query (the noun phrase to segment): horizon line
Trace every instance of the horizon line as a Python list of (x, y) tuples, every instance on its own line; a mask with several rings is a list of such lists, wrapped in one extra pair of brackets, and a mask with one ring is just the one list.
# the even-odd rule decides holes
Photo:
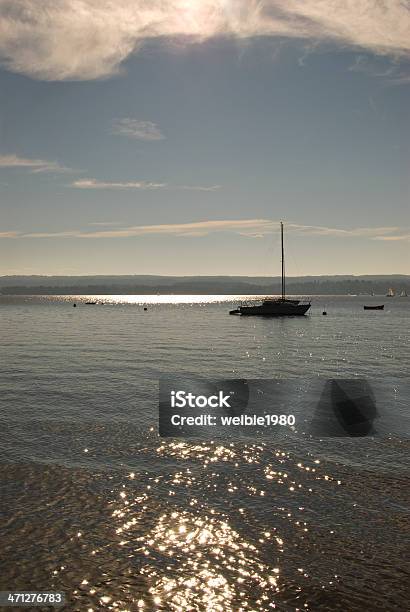
[[(0, 274), (0, 278), (14, 278), (18, 277), (37, 278), (51, 278), (56, 277), (61, 278), (84, 278), (103, 277), (107, 278), (118, 277), (145, 277), (168, 278), (219, 278), (223, 277), (236, 278), (253, 278), (280, 279), (281, 275), (257, 275), (221, 274), (153, 274), (148, 273), (116, 274), (95, 274), (91, 273), (83, 274), (39, 274), (41, 273), (33, 274), (16, 273), (12, 274)], [(410, 277), (410, 274), (398, 273), (390, 273), (386, 274), (380, 273), (368, 274), (342, 273), (337, 274), (315, 274), (293, 275), (286, 275), (287, 279), (293, 278), (330, 277), (336, 278), (349, 276), (350, 277)]]

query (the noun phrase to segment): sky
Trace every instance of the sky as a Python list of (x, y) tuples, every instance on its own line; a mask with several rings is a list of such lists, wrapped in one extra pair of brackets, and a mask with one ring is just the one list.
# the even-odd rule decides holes
[(410, 1), (345, 0), (115, 0), (0, 0), (0, 274), (51, 274), (278, 275), (280, 271), (279, 222), (284, 221), (288, 275), (410, 273)]

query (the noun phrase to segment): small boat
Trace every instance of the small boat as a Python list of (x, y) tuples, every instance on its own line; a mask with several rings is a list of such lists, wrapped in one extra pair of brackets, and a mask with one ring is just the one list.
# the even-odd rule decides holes
[(395, 290), (393, 288), (389, 288), (388, 293), (387, 292), (386, 297), (394, 297), (395, 295)]
[(376, 305), (372, 306), (368, 305), (369, 306), (365, 305), (363, 306), (364, 310), (384, 310), (384, 304), (382, 305)]
[(291, 299), (286, 299), (285, 290), (285, 267), (284, 252), (283, 229), (283, 222), (280, 223), (281, 233), (282, 272), (281, 277), (281, 298), (267, 298), (260, 304), (241, 305), (236, 308), (228, 313), (232, 315), (253, 316), (265, 316), (269, 317), (286, 316), (304, 316), (311, 306), (310, 301), (303, 303), (299, 300)]
[(97, 303), (97, 301), (88, 301), (84, 303), (87, 305), (96, 305)]
[(406, 290), (402, 290), (400, 294), (400, 297), (408, 297), (407, 291)]

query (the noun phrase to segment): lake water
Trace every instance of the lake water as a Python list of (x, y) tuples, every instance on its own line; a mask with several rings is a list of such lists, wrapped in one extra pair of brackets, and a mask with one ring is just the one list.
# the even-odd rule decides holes
[[(330, 296), (312, 298), (311, 314), (306, 317), (271, 319), (227, 315), (240, 296), (0, 296), (0, 324), (2, 348), (0, 409), (2, 590), (53, 590), (66, 592), (68, 610), (203, 610), (207, 611), (315, 610), (405, 610), (408, 604), (405, 536), (408, 531), (408, 425), (403, 426), (403, 433), (377, 438), (315, 439), (302, 444), (291, 436), (285, 439), (207, 440), (158, 438), (158, 378), (167, 371), (213, 378), (366, 378), (383, 388), (385, 407), (398, 422), (408, 419), (410, 359), (409, 326), (410, 298)], [(363, 304), (384, 303), (385, 311), (363, 311)], [(98, 300), (97, 306), (85, 305), (86, 300)]]

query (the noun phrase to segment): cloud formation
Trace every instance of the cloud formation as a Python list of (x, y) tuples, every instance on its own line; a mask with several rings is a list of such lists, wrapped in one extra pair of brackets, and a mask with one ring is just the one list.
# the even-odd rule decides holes
[(92, 178), (74, 180), (69, 186), (80, 189), (98, 189), (103, 190), (107, 189), (112, 190), (155, 190), (159, 189), (176, 190), (209, 191), (214, 191), (221, 188), (217, 185), (210, 186), (180, 185), (173, 186), (165, 183), (160, 183), (145, 181), (136, 181), (116, 182), (102, 181)]
[(260, 36), (295, 38), (315, 43), (332, 42), (344, 47), (360, 49), (379, 55), (410, 58), (410, 14), (408, 0), (355, 0), (166, 0), (58, 0), (0, 0), (0, 56), (2, 64), (9, 70), (35, 78), (49, 80), (85, 80), (107, 77), (118, 72), (125, 59), (135, 52), (149, 39), (180, 39), (188, 43), (202, 41), (218, 36), (245, 38)]
[[(51, 238), (62, 237), (95, 239), (106, 238), (127, 238), (148, 235), (168, 235), (180, 237), (205, 236), (217, 232), (230, 232), (251, 238), (260, 237), (278, 232), (279, 222), (266, 219), (249, 219), (231, 220), (208, 220), (186, 223), (179, 223), (131, 226), (107, 229), (85, 230), (73, 230), (53, 232), (42, 232), (28, 233), (9, 231), (0, 236), (7, 238)], [(287, 233), (295, 233), (299, 235), (314, 236), (329, 236), (337, 238), (363, 238), (379, 240), (410, 240), (409, 228), (390, 227), (357, 228), (345, 229), (287, 223), (286, 228)]]
[(12, 230), (13, 231), (0, 232), (0, 238), (18, 238), (20, 235), (20, 233)]
[(375, 238), (376, 240), (389, 241), (410, 241), (410, 233), (405, 233), (397, 235), (376, 236)]
[(51, 172), (63, 173), (66, 172), (71, 172), (74, 170), (61, 165), (54, 161), (48, 161), (40, 159), (23, 158), (13, 154), (7, 155), (0, 155), (0, 168), (24, 168), (29, 169), (32, 173)]
[(81, 189), (118, 189), (122, 190), (139, 189), (145, 190), (152, 189), (161, 189), (167, 186), (163, 183), (156, 183), (144, 181), (116, 182), (111, 182), (101, 181), (94, 179), (78, 179), (80, 180), (73, 181), (70, 186)]
[(148, 141), (156, 141), (163, 140), (165, 137), (159, 128), (155, 123), (148, 121), (142, 121), (130, 118), (120, 118), (113, 121), (111, 133), (118, 135), (126, 136), (134, 139)]

